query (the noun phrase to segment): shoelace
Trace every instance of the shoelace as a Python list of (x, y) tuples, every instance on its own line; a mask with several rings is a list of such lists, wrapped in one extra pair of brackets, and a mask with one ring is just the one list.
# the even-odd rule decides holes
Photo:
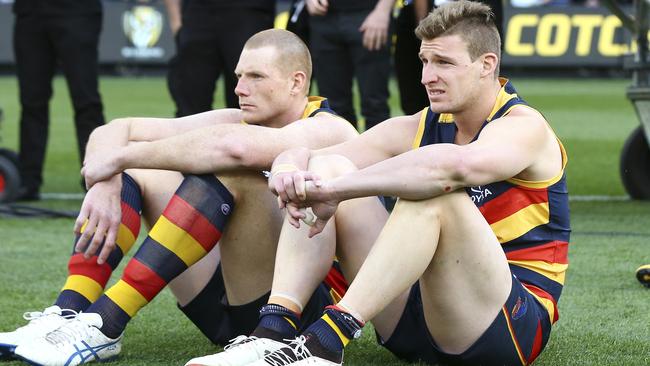
[(230, 340), (228, 345), (224, 346), (224, 350), (228, 350), (229, 349), (252, 341), (258, 339), (257, 337), (252, 336), (240, 335), (235, 338)]
[(87, 339), (90, 335), (88, 332), (90, 325), (76, 318), (65, 323), (55, 330), (47, 334), (45, 338), (48, 342), (56, 346), (60, 346), (69, 343), (74, 343), (78, 339)]
[(285, 366), (297, 361), (311, 357), (312, 355), (308, 348), (305, 346), (306, 340), (305, 336), (302, 335), (293, 340), (289, 339), (285, 339), (285, 341), (291, 341), (287, 346), (269, 354), (263, 359), (266, 363), (272, 366)]
[[(33, 320), (41, 320), (45, 318), (50, 315), (59, 315), (52, 312), (26, 312), (22, 315), (24, 319), (30, 322)], [(69, 309), (62, 309), (62, 313), (63, 312), (69, 313), (66, 315), (60, 316), (66, 319), (71, 319), (76, 317), (79, 313), (73, 310)]]

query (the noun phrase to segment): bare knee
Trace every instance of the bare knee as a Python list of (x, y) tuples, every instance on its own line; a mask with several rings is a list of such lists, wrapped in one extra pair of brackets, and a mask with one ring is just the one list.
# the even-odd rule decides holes
[(438, 218), (443, 217), (445, 212), (456, 210), (465, 205), (469, 204), (473, 205), (466, 193), (462, 190), (423, 200), (413, 200), (399, 199), (392, 212), (398, 212), (401, 210), (416, 210), (419, 214), (431, 216), (433, 218)]
[(323, 155), (311, 158), (309, 162), (309, 170), (319, 175), (323, 178), (330, 178), (335, 177), (354, 171), (358, 170), (356, 166), (350, 160), (343, 156), (339, 155)]

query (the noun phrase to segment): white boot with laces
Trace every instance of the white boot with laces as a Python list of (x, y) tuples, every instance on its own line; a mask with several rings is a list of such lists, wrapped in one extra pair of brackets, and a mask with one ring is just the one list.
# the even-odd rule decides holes
[(117, 357), (121, 350), (121, 335), (115, 339), (108, 338), (100, 331), (103, 321), (100, 315), (95, 313), (80, 313), (73, 319), (68, 321), (55, 330), (46, 335), (18, 345), (14, 352), (15, 356), (26, 361), (31, 364), (46, 366), (74, 366), (91, 362), (102, 361), (107, 361)]
[[(27, 312), (23, 314), (23, 318), (29, 322), (25, 325), (11, 332), (0, 333), (0, 358), (9, 358), (13, 356), (14, 350), (20, 344), (38, 337), (42, 337), (61, 326), (65, 322), (75, 317), (77, 313), (71, 310), (63, 310), (57, 305), (46, 308), (41, 312)], [(62, 316), (63, 311), (71, 315)]]

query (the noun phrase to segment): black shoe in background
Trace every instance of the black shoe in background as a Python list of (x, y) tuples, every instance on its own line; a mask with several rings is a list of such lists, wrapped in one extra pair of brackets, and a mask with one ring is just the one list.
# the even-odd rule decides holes
[(19, 191), (16, 197), (16, 201), (22, 202), (33, 201), (38, 201), (41, 199), (39, 189), (37, 188), (20, 187)]

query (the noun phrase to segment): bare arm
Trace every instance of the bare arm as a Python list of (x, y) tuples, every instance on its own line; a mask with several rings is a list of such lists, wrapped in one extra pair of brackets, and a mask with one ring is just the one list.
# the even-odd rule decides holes
[(165, 0), (165, 4), (167, 12), (170, 27), (173, 35), (176, 35), (178, 31), (182, 25), (181, 6), (181, 0)]
[[(317, 234), (334, 213), (339, 202), (354, 198), (377, 195), (392, 195), (414, 200), (431, 198), (464, 187), (482, 185), (515, 177), (530, 181), (551, 179), (561, 171), (562, 159), (559, 147), (555, 136), (539, 113), (523, 107), (513, 110), (510, 116), (495, 120), (485, 127), (476, 141), (466, 145), (436, 144), (414, 149), (368, 166), (360, 170), (325, 181), (305, 172), (292, 172), (275, 174), (268, 183), (281, 199), (281, 207), (287, 206), (294, 225), (299, 225), (298, 219), (305, 217), (297, 208), (311, 206), (318, 219), (310, 231), (310, 236)], [(299, 164), (307, 154), (296, 150), (278, 158), (291, 157)], [(274, 162), (274, 169), (281, 164), (291, 164), (290, 159)], [(304, 182), (313, 180), (313, 185)]]
[(311, 148), (319, 148), (350, 139), (357, 135), (355, 130), (344, 120), (326, 113), (322, 113), (317, 116), (294, 122), (282, 128), (273, 128), (241, 124), (222, 124), (193, 130), (183, 134), (160, 140), (131, 145), (118, 150), (114, 155), (110, 155), (96, 161), (92, 165), (85, 168), (84, 175), (93, 181), (102, 180), (108, 175), (131, 168), (145, 168), (174, 170), (191, 173), (211, 173), (236, 169), (269, 168), (277, 155), (286, 149), (301, 146), (307, 146)]
[(307, 172), (309, 160), (314, 156), (325, 155), (341, 155), (348, 159), (358, 168), (364, 168), (402, 153), (412, 148), (412, 144), (417, 132), (421, 116), (421, 112), (414, 115), (391, 118), (377, 125), (355, 138), (342, 143), (317, 150), (310, 150), (304, 147), (295, 148), (283, 152), (274, 160), (272, 170), (273, 174), (269, 182), (269, 188), (280, 197), (280, 207), (284, 207), (284, 202), (299, 200), (305, 198), (305, 181), (319, 178), (315, 175)]
[(87, 160), (100, 156), (113, 149), (126, 146), (131, 142), (153, 141), (173, 136), (196, 129), (212, 125), (228, 123), (232, 124), (241, 122), (241, 112), (237, 109), (220, 109), (180, 118), (123, 118), (115, 120), (94, 130), (90, 136), (86, 150)]
[(427, 16), (429, 11), (428, 6), (428, 4), (429, 0), (414, 0), (413, 5), (416, 25), (423, 19)]
[(382, 49), (386, 45), (388, 38), (388, 33), (390, 21), (395, 0), (379, 0), (374, 8), (366, 18), (358, 30), (363, 33), (363, 38), (362, 42), (365, 48), (371, 51)]
[[(113, 154), (121, 148), (131, 142), (156, 140), (194, 129), (221, 123), (235, 123), (241, 119), (239, 110), (218, 110), (176, 119), (144, 118), (130, 118), (116, 120), (93, 131), (87, 147), (86, 161), (91, 165)], [(79, 235), (82, 225), (86, 224), (86, 228), (76, 247), (76, 251), (85, 251), (86, 258), (90, 258), (105, 237), (104, 247), (99, 255), (99, 264), (103, 263), (115, 246), (115, 239), (117, 235), (121, 215), (120, 206), (120, 193), (122, 185), (122, 180), (117, 170), (106, 176), (99, 185), (97, 180), (92, 181), (86, 180), (89, 190), (83, 201), (81, 209), (73, 231)], [(88, 167), (84, 166), (82, 173)], [(92, 236), (92, 242), (88, 245)]]
[(561, 157), (557, 141), (544, 120), (534, 111), (516, 112), (517, 116), (507, 116), (494, 121), (484, 128), (480, 136), (476, 141), (466, 145), (438, 144), (427, 146), (401, 154), (350, 174), (336, 178), (329, 182), (331, 191), (339, 201), (357, 197), (384, 194), (415, 200), (429, 198), (464, 187), (477, 186), (516, 177), (520, 177), (527, 180), (541, 180), (550, 179), (561, 170)]

